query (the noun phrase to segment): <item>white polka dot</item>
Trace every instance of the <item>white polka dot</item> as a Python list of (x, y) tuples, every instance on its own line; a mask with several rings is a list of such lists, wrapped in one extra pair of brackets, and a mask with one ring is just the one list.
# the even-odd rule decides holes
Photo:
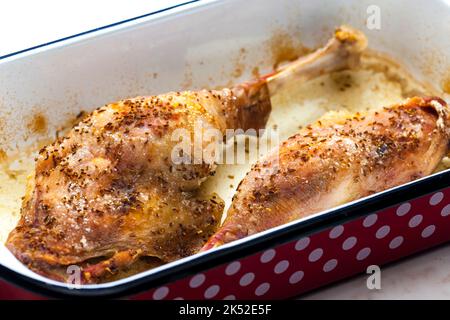
[(290, 284), (295, 284), (299, 282), (303, 279), (304, 275), (304, 272), (302, 271), (296, 271), (290, 276), (289, 281)]
[(371, 249), (367, 247), (362, 249), (357, 253), (356, 259), (359, 261), (361, 261), (365, 259), (370, 255), (371, 251)]
[(267, 283), (263, 283), (256, 288), (255, 293), (256, 296), (261, 296), (267, 293), (270, 288), (270, 284), (266, 282)]
[(335, 227), (330, 231), (329, 236), (331, 239), (335, 239), (339, 237), (343, 233), (344, 229), (345, 228), (341, 225)]
[(377, 230), (376, 234), (376, 238), (378, 239), (382, 239), (388, 235), (390, 231), (390, 226), (386, 225), (384, 225)]
[(196, 288), (202, 285), (204, 282), (206, 278), (204, 274), (198, 274), (191, 278), (189, 285), (191, 288)]
[(441, 214), (443, 217), (448, 216), (450, 215), (450, 204), (447, 205), (442, 209)]
[(266, 250), (261, 256), (260, 260), (262, 263), (266, 263), (271, 261), (275, 256), (276, 252), (274, 249), (268, 249), (270, 250)]
[(216, 296), (218, 293), (220, 289), (221, 288), (217, 285), (213, 285), (206, 289), (204, 295), (204, 296), (206, 299), (210, 299)]
[(223, 300), (236, 300), (236, 296), (232, 295), (229, 295), (225, 297), (224, 296)]
[(314, 250), (310, 253), (308, 259), (310, 262), (315, 262), (319, 260), (322, 256), (323, 254), (323, 250), (324, 249), (318, 248)]
[(225, 274), (229, 276), (236, 274), (239, 271), (241, 267), (241, 263), (239, 261), (235, 261), (231, 263), (226, 267)]
[(352, 236), (352, 237), (347, 238), (343, 243), (342, 246), (343, 250), (347, 250), (346, 251), (351, 249), (355, 246), (357, 242), (357, 238)]
[(169, 292), (169, 288), (164, 286), (165, 287), (161, 287), (156, 290), (155, 291), (153, 294), (153, 299), (155, 300), (159, 300), (163, 299), (167, 296)]
[(370, 227), (375, 224), (378, 218), (378, 215), (376, 214), (372, 214), (368, 216), (363, 220), (363, 226), (367, 228)]
[(324, 264), (323, 269), (324, 272), (329, 272), (333, 270), (337, 266), (338, 262), (336, 259), (332, 259), (328, 261)]
[(433, 206), (438, 204), (443, 200), (444, 196), (445, 195), (441, 192), (438, 192), (434, 194), (433, 195), (430, 199), (429, 204)]
[(297, 241), (295, 245), (295, 250), (300, 251), (306, 248), (310, 243), (310, 239), (308, 236)]
[(274, 271), (276, 274), (280, 274), (287, 270), (288, 266), (289, 268), (289, 263), (287, 260), (283, 260), (279, 262), (275, 265)]
[(177, 297), (172, 300), (184, 300), (184, 298), (182, 297)]
[(251, 283), (252, 283), (255, 278), (255, 274), (251, 272), (250, 273), (246, 273), (246, 274), (242, 276), (239, 282), (240, 285), (243, 286), (247, 286)]
[(417, 227), (423, 220), (423, 216), (419, 214), (412, 217), (409, 221), (408, 226), (411, 228)]
[(390, 250), (391, 249), (395, 249), (397, 248), (403, 243), (404, 239), (402, 236), (398, 236), (391, 240), (391, 241), (389, 245)]
[(404, 203), (398, 207), (396, 211), (396, 214), (399, 216), (403, 216), (407, 214), (410, 210), (411, 208), (411, 204), (409, 203)]
[(427, 238), (431, 236), (435, 231), (436, 228), (435, 225), (431, 225), (427, 226), (422, 232), (421, 235), (423, 238)]

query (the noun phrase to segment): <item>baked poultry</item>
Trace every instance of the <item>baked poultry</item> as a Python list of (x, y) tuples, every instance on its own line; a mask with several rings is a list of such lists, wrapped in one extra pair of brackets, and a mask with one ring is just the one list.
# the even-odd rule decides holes
[[(256, 80), (238, 85), (230, 89), (174, 92), (156, 96), (134, 98), (103, 106), (87, 116), (66, 135), (40, 150), (22, 207), (20, 220), (16, 228), (10, 233), (6, 245), (17, 258), (35, 272), (60, 281), (67, 280), (66, 268), (70, 265), (81, 266), (83, 283), (95, 283), (105, 281), (136, 264), (141, 257), (155, 257), (161, 263), (169, 262), (197, 252), (217, 229), (224, 207), (221, 199), (214, 195), (202, 195), (198, 190), (202, 182), (214, 173), (216, 164), (195, 156), (190, 162), (173, 163), (172, 152), (179, 142), (172, 138), (176, 129), (184, 129), (194, 137), (195, 123), (201, 122), (204, 128), (215, 128), (224, 134), (226, 129), (259, 129), (264, 127), (271, 109), (267, 83), (275, 79), (308, 79), (324, 73), (356, 66), (367, 43), (363, 35), (347, 27), (340, 27), (325, 47), (285, 66), (280, 70)], [(202, 141), (201, 150), (211, 141)]]
[(303, 129), (283, 143), (256, 164), (239, 185), (224, 223), (203, 248), (203, 251), (345, 203), (419, 178), (431, 174), (448, 151), (450, 140), (450, 110), (444, 101), (438, 98), (416, 98), (408, 99), (403, 105), (395, 105), (376, 112), (339, 117), (331, 121), (321, 120)]

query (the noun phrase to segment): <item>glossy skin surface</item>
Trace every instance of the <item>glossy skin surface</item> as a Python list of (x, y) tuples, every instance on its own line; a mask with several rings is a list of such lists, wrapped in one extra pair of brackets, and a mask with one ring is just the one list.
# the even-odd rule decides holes
[[(129, 266), (141, 256), (156, 257), (165, 263), (195, 253), (216, 229), (223, 211), (223, 201), (214, 195), (197, 195), (198, 186), (210, 175), (214, 173), (215, 164), (198, 159), (189, 163), (174, 164), (171, 157), (177, 141), (172, 136), (175, 129), (183, 128), (193, 137), (195, 122), (201, 121), (206, 128), (214, 127), (222, 132), (227, 128), (253, 126), (258, 128), (264, 125), (271, 107), (266, 88), (261, 84), (256, 93), (250, 92), (248, 86), (238, 86), (232, 90), (171, 93), (159, 96), (135, 98), (104, 106), (85, 118), (64, 137), (41, 150), (36, 163), (36, 169), (23, 203), (21, 219), (16, 229), (12, 231), (7, 242), (7, 247), (24, 263), (36, 272), (63, 281), (65, 267), (74, 264), (82, 264), (84, 282), (99, 282), (104, 277)], [(94, 258), (100, 262), (87, 261)]]
[(356, 115), (334, 120), (329, 123), (319, 121), (305, 128), (282, 144), (279, 149), (274, 150), (264, 159), (258, 162), (247, 175), (239, 186), (225, 221), (219, 230), (208, 242), (202, 250), (206, 250), (339, 205), (431, 174), (448, 150), (450, 133), (450, 112), (445, 102), (437, 98), (412, 98), (402, 105), (397, 105), (364, 115)]
[(194, 151), (190, 162), (179, 164), (173, 161), (173, 153), (179, 143), (176, 133), (180, 128), (191, 137), (188, 150), (197, 148), (201, 151), (207, 149), (211, 141), (205, 140), (194, 146), (198, 123), (202, 123), (202, 130), (217, 129), (221, 140), (227, 129), (263, 129), (271, 109), (267, 82), (278, 80), (276, 85), (282, 85), (284, 81), (305, 81), (329, 72), (355, 67), (367, 43), (364, 35), (347, 27), (337, 28), (332, 38), (325, 47), (295, 61), (270, 75), (223, 90), (173, 92), (156, 96), (134, 98), (107, 105), (91, 113), (65, 136), (39, 151), (35, 172), (30, 181), (22, 206), (21, 218), (17, 226), (10, 234), (6, 244), (12, 253), (32, 270), (56, 280), (65, 281), (67, 277), (66, 270), (69, 265), (78, 265), (81, 269), (83, 283), (93, 283), (107, 281), (184, 257), (197, 252), (217, 229), (223, 210), (223, 201), (216, 196), (200, 194), (199, 187), (215, 170), (216, 164), (205, 160)]

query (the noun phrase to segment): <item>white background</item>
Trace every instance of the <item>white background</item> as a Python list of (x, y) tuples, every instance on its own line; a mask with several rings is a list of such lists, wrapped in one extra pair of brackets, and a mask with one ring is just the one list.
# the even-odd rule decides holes
[(188, 0), (84, 0), (0, 0), (0, 56), (72, 35), (116, 22), (131, 18), (172, 6), (179, 3), (188, 2)]
[[(148, 13), (164, 8), (170, 7), (178, 3), (187, 2), (187, 0), (129, 0), (125, 1), (111, 0), (40, 0), (36, 1), (14, 0), (0, 0), (0, 56), (28, 48), (102, 26)], [(366, 288), (366, 280), (367, 276), (363, 275), (312, 293), (303, 297), (312, 299), (323, 298), (383, 299), (426, 298), (450, 298), (450, 276), (449, 272), (450, 258), (450, 244), (382, 269), (382, 290), (371, 291)]]

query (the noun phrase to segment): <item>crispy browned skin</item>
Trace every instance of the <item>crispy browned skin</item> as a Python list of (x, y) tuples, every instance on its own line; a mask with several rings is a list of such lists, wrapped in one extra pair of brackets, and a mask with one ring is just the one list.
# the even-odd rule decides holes
[[(218, 129), (224, 134), (226, 129), (259, 129), (264, 127), (271, 108), (267, 82), (276, 79), (282, 84), (285, 79), (307, 80), (327, 72), (355, 67), (367, 43), (363, 34), (348, 27), (341, 27), (336, 30), (333, 37), (324, 48), (292, 62), (279, 71), (229, 89), (215, 91), (183, 92), (131, 99), (104, 106), (88, 116), (65, 136), (40, 151), (36, 164), (36, 169), (23, 203), (21, 219), (7, 240), (7, 246), (19, 260), (38, 273), (63, 281), (67, 278), (66, 267), (74, 264), (82, 267), (84, 282), (98, 282), (120, 277), (119, 272), (129, 273), (131, 265), (137, 271), (156, 265), (155, 258), (163, 263), (189, 255), (199, 250), (211, 234), (216, 231), (223, 209), (223, 202), (215, 196), (200, 196), (198, 189), (201, 183), (215, 171), (215, 164), (196, 157), (186, 164), (174, 164), (172, 154), (179, 142), (174, 134), (179, 129), (186, 129), (192, 138), (199, 120), (205, 129), (209, 127)], [(199, 149), (204, 150), (212, 141), (205, 139)], [(140, 257), (151, 257), (146, 265)], [(192, 151), (194, 138), (190, 145)]]
[(238, 188), (224, 223), (216, 234), (210, 238), (203, 250), (218, 246), (350, 201), (405, 183), (430, 174), (448, 150), (450, 121), (448, 108), (444, 101), (437, 98), (414, 98), (401, 105), (396, 105), (377, 112), (345, 118), (337, 123), (323, 123), (319, 121), (303, 130), (283, 143), (279, 148), (257, 163), (247, 175)]
[[(83, 265), (85, 282), (96, 282), (109, 273), (113, 273), (128, 266), (141, 256), (154, 256), (165, 262), (174, 260), (196, 252), (216, 229), (223, 210), (223, 202), (215, 196), (204, 197), (197, 195), (196, 190), (207, 177), (214, 173), (215, 165), (201, 160), (198, 164), (173, 164), (171, 153), (178, 141), (172, 139), (172, 133), (179, 128), (185, 128), (193, 135), (195, 121), (202, 121), (205, 126), (211, 126), (224, 132), (226, 128), (262, 128), (270, 111), (270, 103), (265, 82), (255, 82), (237, 86), (232, 90), (171, 93), (159, 96), (131, 99), (104, 106), (88, 116), (65, 136), (40, 151), (36, 164), (35, 174), (23, 203), (22, 216), (18, 225), (9, 235), (7, 246), (21, 261), (37, 272), (59, 280), (63, 280), (65, 267), (74, 264)], [(86, 261), (93, 258), (104, 260), (90, 265)]]

